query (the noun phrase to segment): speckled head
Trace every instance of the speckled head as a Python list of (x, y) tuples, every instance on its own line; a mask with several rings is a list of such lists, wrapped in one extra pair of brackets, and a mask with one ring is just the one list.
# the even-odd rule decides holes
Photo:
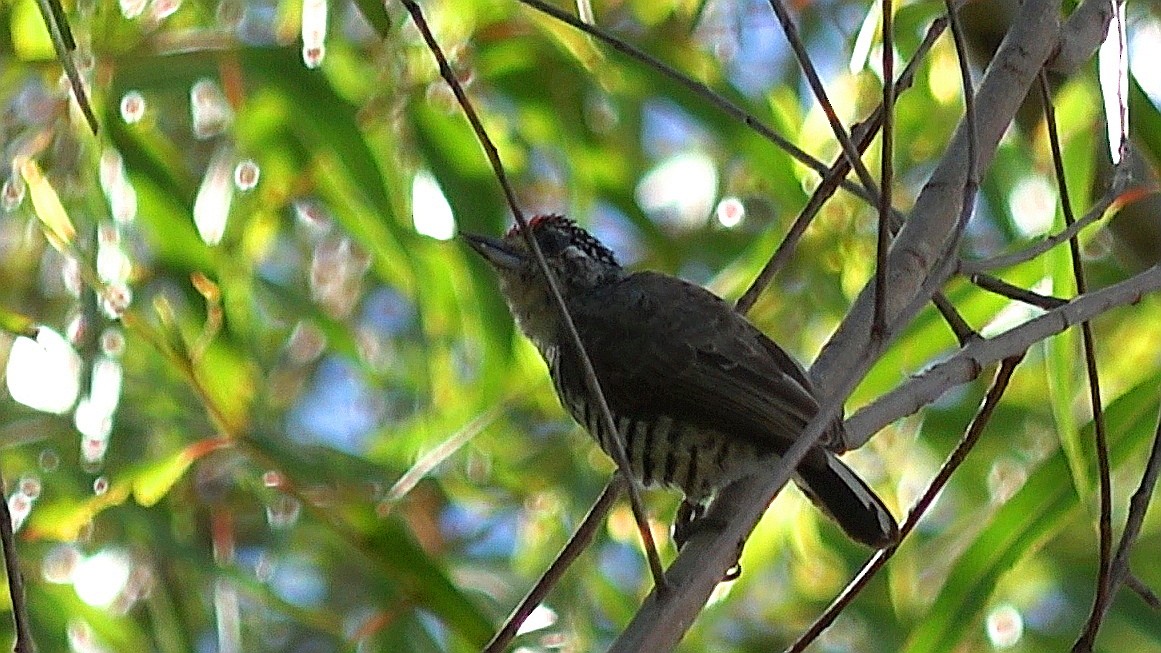
[[(558, 256), (571, 247), (589, 258), (611, 266), (619, 266), (614, 253), (588, 232), (566, 217), (556, 214), (548, 214), (534, 216), (528, 223), (528, 227), (539, 244), (546, 257)], [(505, 241), (523, 240), (523, 234), (519, 224), (515, 224), (505, 235)]]
[[(502, 238), (464, 234), (467, 243), (489, 262), (499, 275), (501, 288), (517, 321), (526, 334), (539, 344), (555, 334), (557, 310), (551, 307), (552, 298), (547, 283), (519, 225), (516, 225)], [(625, 274), (612, 251), (574, 222), (560, 215), (537, 215), (528, 222), (528, 229), (540, 248), (549, 267), (553, 272), (566, 303), (572, 298), (588, 292), (604, 284), (622, 278)]]

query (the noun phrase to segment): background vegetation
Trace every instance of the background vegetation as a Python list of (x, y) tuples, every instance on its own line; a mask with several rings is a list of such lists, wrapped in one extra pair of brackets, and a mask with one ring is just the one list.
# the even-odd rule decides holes
[[(101, 131), (94, 137), (69, 97), (42, 19), (33, 0), (0, 1), (3, 211), (0, 215), (0, 358), (8, 361), (0, 415), (0, 462), (13, 512), (33, 631), (41, 651), (477, 651), (568, 538), (614, 467), (560, 410), (539, 357), (517, 334), (485, 265), (451, 236), (459, 230), (498, 233), (512, 221), (487, 161), (413, 24), (398, 3), (240, 0), (81, 0), (64, 6)], [(428, 19), (497, 146), (526, 212), (566, 211), (612, 246), (628, 265), (677, 273), (735, 299), (761, 268), (818, 182), (818, 175), (691, 91), (551, 17), (515, 2), (443, 0), (424, 4)], [(1083, 361), (1075, 329), (1030, 351), (984, 437), (897, 556), (815, 646), (833, 651), (1060, 650), (1074, 641), (1088, 613), (1097, 574), (1096, 477)], [(594, 2), (595, 22), (724, 96), (826, 162), (839, 152), (765, 2)], [(787, 645), (826, 606), (868, 556), (791, 490), (778, 497), (746, 547), (741, 580), (721, 587), (680, 650), (768, 651)], [(805, 362), (812, 359), (873, 272), (877, 213), (842, 191), (827, 204), (750, 318)], [(620, 632), (652, 585), (627, 508), (619, 506), (517, 641), (525, 650), (600, 650)], [(1106, 286), (1158, 261), (1154, 172), (1161, 161), (1161, 97), (1155, 62), (1161, 43), (1161, 14), (1155, 4), (1129, 3), (1129, 106), (1143, 192), (1117, 216), (1081, 233), (1090, 286)], [(1145, 296), (1093, 324), (1112, 444), (1114, 525), (1120, 528), (1152, 439), (1161, 384), (1161, 299)], [(1046, 130), (1034, 99), (1000, 147), (965, 238), (965, 256), (995, 255), (1061, 225)], [(902, 516), (966, 428), (987, 386), (986, 376), (883, 431), (848, 458)], [(877, 9), (861, 2), (797, 2), (801, 32), (845, 124), (863, 119), (879, 102)], [(945, 33), (896, 107), (896, 206), (907, 209), (964, 112), (955, 49)], [(1095, 60), (1054, 86), (1072, 203), (1084, 211), (1106, 182), (1108, 157)], [(846, 403), (848, 415), (958, 345), (934, 309), (927, 308)], [(1120, 592), (1097, 641), (1103, 650), (1161, 650), (1161, 619), (1136, 594)], [(972, 326), (988, 335), (1033, 313), (956, 277), (945, 290)], [(1000, 273), (1013, 284), (1066, 298), (1075, 293), (1065, 247)], [(978, 2), (964, 11), (977, 79), (1009, 17), (1004, 3)], [(897, 8), (896, 48), (906, 62), (944, 5), (920, 0)], [(1147, 586), (1161, 588), (1161, 524), (1154, 509), (1135, 548), (1133, 570)], [(24, 357), (32, 324), (63, 334), (77, 354), (59, 364)], [(677, 497), (649, 491), (646, 501), (663, 536)], [(47, 405), (27, 407), (33, 387)]]

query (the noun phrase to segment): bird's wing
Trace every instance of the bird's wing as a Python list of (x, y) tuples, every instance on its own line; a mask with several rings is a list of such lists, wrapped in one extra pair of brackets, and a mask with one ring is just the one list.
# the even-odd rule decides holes
[[(662, 274), (642, 272), (571, 302), (575, 320), (613, 413), (630, 417), (664, 416), (718, 430), (777, 452), (785, 451), (818, 409), (804, 372), (794, 360), (717, 296), (698, 286)], [(583, 385), (579, 361), (565, 352), (561, 361), (561, 372)]]

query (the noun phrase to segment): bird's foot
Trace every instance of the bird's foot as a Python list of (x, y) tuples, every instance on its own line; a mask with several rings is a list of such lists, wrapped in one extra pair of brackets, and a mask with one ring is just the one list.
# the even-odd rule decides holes
[[(706, 508), (702, 505), (683, 500), (676, 513), (672, 532), (672, 538), (679, 551), (683, 548), (687, 541), (697, 533), (706, 530), (721, 531), (727, 524), (721, 519), (706, 517), (705, 512)], [(741, 575), (741, 565), (736, 561), (733, 566), (726, 571), (722, 581), (725, 582), (735, 580)], [(741, 552), (739, 547), (739, 558)]]

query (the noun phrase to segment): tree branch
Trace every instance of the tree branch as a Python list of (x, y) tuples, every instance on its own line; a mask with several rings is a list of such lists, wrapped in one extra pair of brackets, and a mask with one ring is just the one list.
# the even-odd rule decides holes
[(1081, 322), (1098, 316), (1116, 307), (1134, 304), (1144, 295), (1161, 291), (1161, 266), (1155, 266), (1123, 282), (1080, 296), (1065, 304), (993, 338), (974, 341), (945, 360), (932, 366), (855, 413), (844, 424), (856, 447), (867, 441), (872, 435), (899, 418), (912, 414), (934, 401), (950, 388), (975, 380), (985, 367), (1025, 350), (1032, 345)]
[(589, 545), (606, 516), (626, 484), (625, 479), (620, 473), (615, 473), (578, 527), (557, 557), (511, 614), (484, 649), (482, 653), (502, 653), (517, 633), (521, 625), (542, 601), (571, 564)]
[[(1121, 584), (1127, 583), (1132, 584), (1133, 579), (1129, 567), (1129, 554), (1139, 535), (1154, 489), (1161, 474), (1161, 415), (1159, 415), (1150, 455), (1140, 483), (1130, 500), (1130, 506), (1124, 530), (1114, 558), (1110, 567), (1108, 586), (1104, 595), (1098, 597), (1084, 631), (1074, 647), (1073, 651), (1091, 651), (1095, 643), (1097, 632), (1107, 613), (1113, 598)], [(1153, 594), (1149, 592), (1142, 595), (1147, 597)]]
[[(917, 310), (921, 305), (912, 302), (917, 292), (926, 285), (933, 290), (942, 286), (942, 280), (927, 278), (942, 262), (941, 258), (948, 249), (948, 235), (955, 233), (963, 204), (963, 191), (973, 164), (969, 162), (969, 127), (966, 120), (960, 123), (943, 156), (916, 200), (907, 220), (895, 239), (889, 252), (887, 276), (892, 293), (885, 305), (888, 322), (906, 326), (913, 316), (903, 310)], [(976, 95), (976, 105), (989, 107), (978, 118), (975, 169), (981, 173), (989, 167), (999, 142), (1031, 87), (1042, 64), (1052, 53), (1059, 35), (1059, 0), (1031, 0), (1021, 5), (1020, 12), (986, 72)], [(884, 339), (872, 342), (866, 325), (871, 323), (873, 307), (873, 284), (867, 284), (859, 295), (843, 323), (822, 350), (811, 371), (816, 386), (824, 392), (831, 392), (836, 379), (860, 353), (872, 348), (881, 352), (898, 332), (885, 334)], [(943, 266), (946, 274), (951, 274), (952, 266)]]

